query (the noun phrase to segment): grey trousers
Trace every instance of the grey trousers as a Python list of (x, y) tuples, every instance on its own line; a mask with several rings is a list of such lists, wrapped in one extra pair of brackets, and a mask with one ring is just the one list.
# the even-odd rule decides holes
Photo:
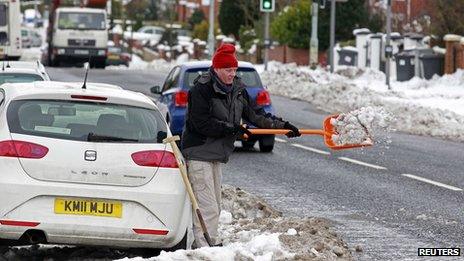
[[(220, 162), (209, 162), (191, 160), (187, 161), (188, 174), (194, 194), (197, 200), (202, 215), (213, 244), (218, 244), (218, 229), (219, 217), (221, 209), (221, 193), (222, 167)], [(197, 248), (201, 247), (208, 246), (195, 211), (193, 212), (193, 229), (195, 241), (193, 246)]]

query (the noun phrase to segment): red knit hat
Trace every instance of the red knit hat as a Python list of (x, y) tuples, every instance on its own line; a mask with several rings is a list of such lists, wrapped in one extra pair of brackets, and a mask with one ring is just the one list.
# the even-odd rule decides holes
[(238, 62), (235, 56), (235, 46), (231, 44), (225, 43), (224, 43), (217, 49), (214, 55), (212, 60), (212, 64), (213, 68), (225, 68), (238, 67)]

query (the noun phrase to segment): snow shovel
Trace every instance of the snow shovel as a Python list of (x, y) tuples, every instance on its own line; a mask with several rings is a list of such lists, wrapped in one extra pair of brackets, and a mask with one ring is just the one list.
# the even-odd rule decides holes
[(201, 226), (205, 240), (211, 248), (213, 245), (210, 236), (208, 232), (203, 218), (199, 208), (198, 203), (194, 195), (187, 173), (187, 169), (182, 155), (176, 143), (176, 141), (180, 140), (180, 137), (176, 135), (176, 136), (169, 137), (164, 139), (163, 142), (165, 144), (169, 143), (171, 146), (181, 173), (182, 178), (190, 199), (192, 204), (193, 209), (194, 209)]
[[(336, 150), (348, 149), (352, 148), (361, 147), (371, 146), (373, 143), (354, 144), (350, 144), (338, 145), (332, 140), (332, 135), (337, 134), (335, 128), (331, 123), (331, 118), (336, 118), (340, 115), (332, 115), (325, 118), (323, 122), (323, 129), (299, 129), (299, 132), (303, 135), (319, 135), (323, 136), (325, 145), (331, 149)], [(271, 134), (280, 135), (284, 135), (291, 131), (287, 129), (247, 129), (251, 134), (256, 135)]]

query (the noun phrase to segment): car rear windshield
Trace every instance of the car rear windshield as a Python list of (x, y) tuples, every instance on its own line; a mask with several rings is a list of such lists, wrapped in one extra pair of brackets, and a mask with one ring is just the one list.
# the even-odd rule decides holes
[[(259, 77), (258, 73), (254, 69), (250, 68), (238, 68), (237, 72), (237, 76), (241, 78), (244, 84), (248, 87), (262, 87), (262, 84)], [(189, 88), (194, 86), (194, 81), (197, 77), (203, 73), (208, 71), (209, 68), (197, 68), (195, 69), (190, 69), (186, 71), (184, 81), (188, 84)]]
[(21, 83), (38, 81), (42, 81), (44, 80), (40, 75), (32, 74), (12, 73), (0, 73), (0, 85), (6, 83)]
[(124, 105), (88, 102), (63, 101), (51, 100), (17, 100), (11, 102), (8, 108), (7, 115), (7, 119), (11, 133), (23, 134), (69, 140), (100, 142), (156, 143), (161, 143), (166, 136), (167, 132), (167, 127), (158, 111), (145, 108)]
[(59, 29), (66, 29), (89, 30), (103, 30), (106, 28), (106, 24), (105, 17), (103, 13), (90, 13), (68, 12), (60, 12), (59, 16), (58, 25)]

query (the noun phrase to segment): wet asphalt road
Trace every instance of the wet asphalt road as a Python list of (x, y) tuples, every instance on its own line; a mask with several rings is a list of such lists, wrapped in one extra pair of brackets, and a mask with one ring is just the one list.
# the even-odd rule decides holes
[[(257, 146), (252, 150), (237, 149), (224, 169), (224, 182), (244, 189), (264, 198), (274, 206), (289, 215), (326, 217), (332, 220), (336, 230), (347, 242), (358, 260), (426, 260), (417, 256), (417, 247), (464, 247), (464, 144), (432, 138), (397, 133), (391, 135), (391, 143), (384, 143), (371, 148), (341, 151), (330, 151), (324, 145), (322, 138), (315, 136), (308, 136), (295, 139), (279, 138), (272, 153), (260, 153)], [(128, 89), (149, 94), (149, 87), (162, 82), (167, 72), (116, 70), (91, 70), (88, 80), (116, 84)], [(272, 99), (278, 115), (302, 128), (320, 128), (324, 117), (327, 113), (321, 111), (307, 103), (273, 95)], [(50, 68), (49, 72), (53, 80), (79, 81), (83, 79), (83, 70), (79, 68)], [(358, 253), (353, 250), (358, 245), (364, 250)], [(455, 259), (441, 256), (440, 260), (453, 260)]]

